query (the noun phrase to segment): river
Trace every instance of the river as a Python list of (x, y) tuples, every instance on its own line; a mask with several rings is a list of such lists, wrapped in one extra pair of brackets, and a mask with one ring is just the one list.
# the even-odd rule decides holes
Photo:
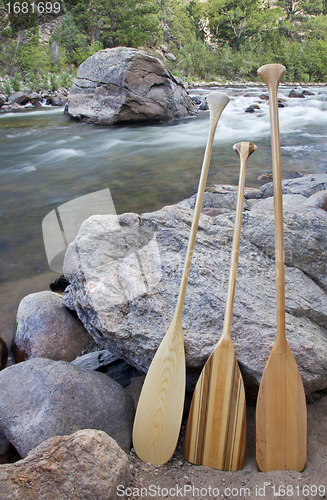
[[(19, 301), (29, 293), (45, 289), (59, 275), (49, 269), (42, 236), (42, 220), (52, 210), (62, 204), (79, 197), (109, 187), (117, 213), (154, 211), (168, 204), (172, 204), (192, 195), (198, 182), (208, 131), (209, 111), (201, 111), (198, 117), (168, 124), (116, 127), (97, 126), (73, 121), (63, 113), (63, 108), (44, 107), (38, 109), (26, 108), (23, 112), (0, 114), (0, 259), (1, 264), (0, 283), (0, 336), (9, 344)], [(255, 143), (259, 149), (248, 161), (246, 185), (258, 188), (263, 183), (257, 180), (260, 174), (271, 171), (269, 108), (267, 103), (258, 98), (267, 89), (262, 86), (239, 86), (219, 89), (230, 95), (231, 101), (222, 114), (215, 137), (208, 182), (238, 183), (239, 161), (231, 146), (238, 141), (247, 140)], [(327, 86), (305, 87), (315, 94), (304, 99), (287, 98), (291, 87), (281, 85), (278, 95), (285, 100), (285, 107), (279, 110), (283, 173), (297, 171), (311, 173), (326, 172), (327, 130)], [(245, 113), (245, 108), (259, 101), (260, 110), (253, 113)], [(189, 91), (192, 96), (204, 96), (210, 91), (204, 88)]]

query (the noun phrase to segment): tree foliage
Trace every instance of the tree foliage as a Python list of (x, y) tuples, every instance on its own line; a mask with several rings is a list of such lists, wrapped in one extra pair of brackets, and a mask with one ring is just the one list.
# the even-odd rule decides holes
[[(37, 23), (42, 21), (31, 14), (26, 16), (9, 14), (5, 0), (0, 0), (0, 66), (2, 74), (7, 73), (16, 81), (15, 75), (33, 75), (33, 86), (47, 74), (67, 74), (68, 65), (77, 66), (96, 51), (102, 48), (121, 46), (141, 47), (151, 50), (162, 47), (164, 52), (172, 52), (176, 58), (165, 59), (166, 65), (177, 75), (187, 78), (220, 79), (257, 79), (257, 69), (260, 65), (271, 62), (278, 62), (286, 65), (288, 81), (327, 81), (327, 0), (208, 0), (204, 2), (200, 0), (65, 0), (65, 15), (60, 25), (56, 29), (49, 44), (40, 43)], [(52, 76), (52, 86), (61, 79)], [(24, 1), (18, 0), (19, 6)]]

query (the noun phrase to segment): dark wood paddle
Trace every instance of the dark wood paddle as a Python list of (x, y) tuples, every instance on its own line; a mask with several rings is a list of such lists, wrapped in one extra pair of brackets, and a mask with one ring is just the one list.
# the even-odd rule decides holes
[(269, 93), (273, 180), (274, 192), (275, 247), (276, 281), (277, 336), (262, 377), (257, 400), (256, 415), (256, 458), (258, 467), (261, 471), (280, 470), (292, 470), (303, 471), (306, 461), (307, 423), (306, 403), (303, 385), (297, 365), (286, 339), (285, 324), (285, 284), (282, 184), (277, 92), (278, 86), (285, 72), (285, 67), (279, 64), (268, 64), (259, 68), (258, 73), (267, 85)]
[(220, 115), (229, 101), (229, 97), (221, 92), (213, 92), (206, 98), (209, 106), (210, 120), (209, 134), (201, 173), (191, 229), (177, 303), (174, 315), (171, 323), (153, 359), (144, 382), (137, 408), (133, 431), (133, 444), (136, 453), (144, 462), (159, 465), (167, 462), (173, 454), (178, 440), (183, 412), (185, 392), (185, 357), (182, 326), (182, 317), (184, 301), (194, 246), (206, 182), (215, 132)]
[(230, 269), (229, 276), (223, 330), (220, 338), (213, 352), (204, 366), (196, 386), (191, 404), (186, 431), (184, 456), (190, 462), (197, 465), (206, 465), (216, 469), (225, 470), (236, 470), (242, 468), (244, 459), (246, 432), (246, 410), (244, 386), (242, 377), (232, 344), (231, 329), (237, 270), (241, 228), (246, 166), (247, 158), (257, 149), (254, 144), (247, 142), (241, 142), (234, 145), (234, 149), (240, 157), (240, 173)]

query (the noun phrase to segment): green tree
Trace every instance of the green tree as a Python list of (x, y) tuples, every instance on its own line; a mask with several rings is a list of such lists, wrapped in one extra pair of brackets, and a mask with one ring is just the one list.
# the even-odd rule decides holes
[(52, 41), (56, 41), (59, 45), (65, 48), (68, 53), (73, 53), (75, 49), (76, 49), (82, 46), (86, 46), (86, 37), (81, 32), (76, 25), (73, 16), (71, 12), (68, 12), (65, 16), (60, 26), (55, 29), (52, 35)]
[(88, 8), (88, 17), (84, 17), (85, 26), (88, 25), (88, 30), (92, 35), (93, 40), (101, 40), (105, 47), (127, 46), (138, 47), (145, 44), (156, 45), (161, 37), (161, 31), (159, 25), (159, 4), (157, 0), (145, 0), (141, 1), (129, 0), (90, 0)]
[(176, 49), (179, 50), (186, 44), (190, 43), (191, 39), (196, 37), (196, 28), (194, 18), (191, 12), (188, 8), (187, 4), (183, 3), (179, 0), (161, 0), (160, 5), (160, 24), (164, 32), (164, 41), (170, 45), (172, 50)]
[(326, 5), (325, 0), (278, 0), (277, 3), (283, 10), (286, 14), (288, 20), (302, 20), (304, 15), (317, 15), (323, 12)]
[(234, 50), (238, 50), (245, 40), (266, 32), (270, 33), (277, 29), (280, 12), (279, 8), (270, 8), (268, 3), (257, 0), (209, 0), (207, 6), (207, 11), (209, 19), (209, 24), (212, 37), (218, 42), (223, 42), (227, 41)]
[(30, 0), (17, 0), (14, 2), (10, 2), (10, 9), (8, 6), (8, 1), (5, 5), (7, 13), (7, 19), (13, 34), (16, 34), (24, 30), (37, 26), (37, 21), (36, 14), (33, 10)]
[(195, 0), (191, 0), (185, 7), (188, 15), (195, 30), (196, 37), (204, 41), (206, 35), (205, 30), (204, 24), (205, 12), (203, 6), (199, 1)]

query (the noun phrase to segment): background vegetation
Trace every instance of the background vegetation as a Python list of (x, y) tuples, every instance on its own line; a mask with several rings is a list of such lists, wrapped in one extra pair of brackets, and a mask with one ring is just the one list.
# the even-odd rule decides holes
[[(24, 80), (32, 90), (45, 89), (54, 90), (60, 86), (69, 85), (77, 66), (89, 56), (102, 48), (121, 46), (141, 47), (154, 51), (161, 48), (169, 55), (165, 61), (174, 74), (190, 79), (221, 80), (232, 79), (257, 80), (257, 67), (268, 62), (278, 62), (286, 65), (288, 81), (313, 82), (327, 82), (327, 0), (181, 0), (69, 0), (60, 2), (60, 12), (55, 14), (50, 2), (42, 3), (47, 6), (47, 12), (39, 12), (35, 6), (42, 4), (38, 0), (33, 5), (32, 0), (10, 1), (10, 13), (7, 0), (0, 0), (0, 76), (5, 77), (6, 90), (18, 90)], [(48, 43), (41, 42), (39, 34), (39, 25), (57, 18), (61, 20)]]

